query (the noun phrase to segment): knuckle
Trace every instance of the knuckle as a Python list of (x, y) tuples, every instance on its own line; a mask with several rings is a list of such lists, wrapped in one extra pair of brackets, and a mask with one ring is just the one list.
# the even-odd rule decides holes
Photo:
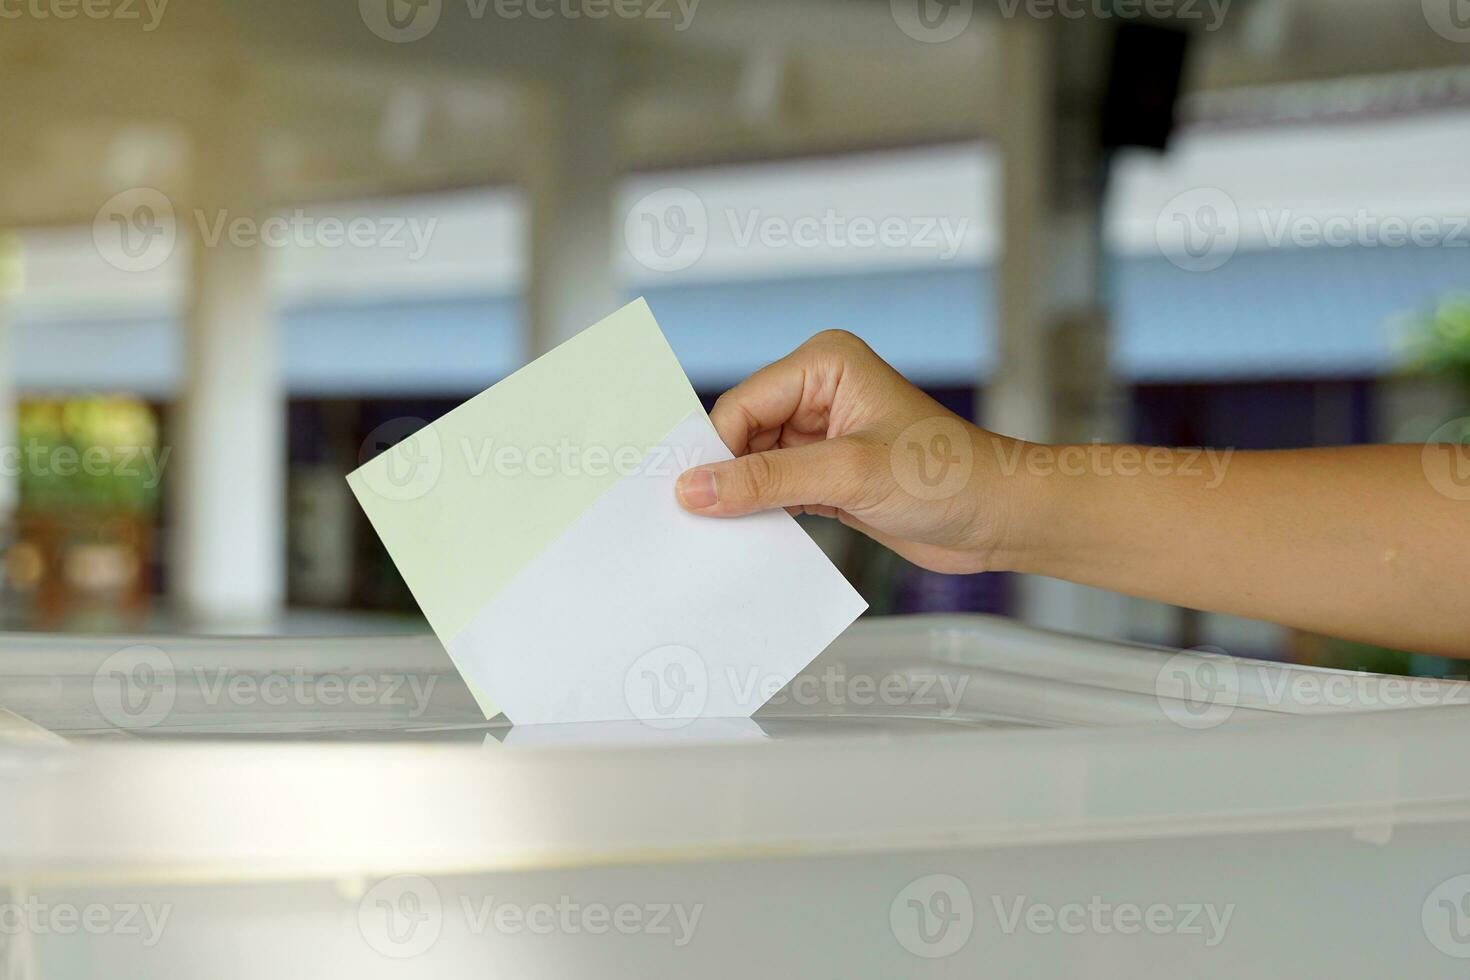
[(875, 362), (882, 363), (881, 359), (864, 340), (847, 330), (832, 329), (816, 334), (803, 348), (809, 360), (830, 369), (837, 370), (852, 367), (866, 368)]
[(779, 469), (769, 453), (754, 453), (742, 458), (734, 488), (741, 501), (755, 502), (774, 495), (777, 489), (779, 474)]
[(844, 329), (826, 329), (814, 335), (810, 342), (815, 345), (840, 349), (866, 349), (867, 345), (856, 335)]
[(759, 421), (741, 400), (742, 389), (748, 391), (749, 380), (741, 385), (727, 390), (717, 398), (709, 413), (711, 419), (719, 422), (744, 424), (749, 432), (753, 433), (759, 429)]

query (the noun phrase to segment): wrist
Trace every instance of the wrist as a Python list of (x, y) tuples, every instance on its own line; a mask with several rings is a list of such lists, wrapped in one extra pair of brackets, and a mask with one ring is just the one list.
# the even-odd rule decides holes
[(1067, 518), (1077, 512), (1067, 497), (1077, 492), (1077, 479), (1061, 479), (1055, 461), (1058, 447), (997, 436), (982, 430), (977, 448), (977, 466), (984, 474), (978, 482), (981, 506), (993, 515), (993, 531), (986, 562), (990, 570), (1055, 575), (1068, 540)]

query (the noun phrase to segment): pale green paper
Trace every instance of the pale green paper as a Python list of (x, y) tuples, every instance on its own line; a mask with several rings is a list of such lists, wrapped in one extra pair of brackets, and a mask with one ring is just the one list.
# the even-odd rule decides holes
[[(367, 462), (346, 479), (437, 635), (446, 644), (539, 552), (551, 543), (622, 475), (616, 464), (619, 455), (637, 462), (700, 403), (645, 302), (641, 297), (447, 414), (411, 439)], [(518, 475), (496, 462), (497, 449), (518, 446), (524, 460), (534, 447), (549, 447), (551, 454), (568, 445), (576, 448), (576, 473), (556, 463), (552, 474), (535, 475), (525, 466)], [(588, 447), (603, 449), (614, 462), (589, 475)], [(488, 714), (496, 713), (480, 692), (473, 692)]]

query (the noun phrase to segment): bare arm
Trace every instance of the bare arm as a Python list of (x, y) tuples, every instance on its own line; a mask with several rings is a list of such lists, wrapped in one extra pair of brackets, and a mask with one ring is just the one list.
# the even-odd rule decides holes
[[(1470, 656), (1470, 606), (1463, 593), (1470, 580), (1470, 502), (1445, 497), (1430, 484), (1420, 446), (1365, 446), (1297, 451), (1217, 453), (1141, 450), (1136, 447), (1081, 447), (1100, 461), (1075, 475), (1033, 465), (1020, 480), (1029, 499), (1015, 503), (997, 566), (1060, 578), (1181, 605), (1257, 618), (1350, 639), (1453, 656)], [(1044, 447), (1026, 447), (1025, 455), (1044, 460), (1050, 455)], [(1135, 455), (1153, 456), (1154, 466), (1135, 464)]]

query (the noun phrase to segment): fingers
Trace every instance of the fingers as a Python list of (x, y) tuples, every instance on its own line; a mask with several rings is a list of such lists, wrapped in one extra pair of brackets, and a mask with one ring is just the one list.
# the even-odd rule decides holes
[[(775, 435), (760, 441), (762, 434), (777, 430), (796, 413), (801, 404), (806, 383), (806, 373), (792, 355), (766, 366), (720, 396), (710, 412), (710, 418), (722, 440), (734, 455), (740, 456), (753, 449), (768, 448), (775, 440)], [(762, 444), (752, 447), (753, 439)]]
[(844, 509), (856, 506), (867, 483), (866, 450), (853, 438), (840, 438), (799, 447), (754, 453), (736, 459), (694, 468), (681, 475), (676, 486), (677, 497), (686, 509), (703, 516), (730, 517), (773, 508), (818, 505)]
[(779, 440), (786, 445), (825, 439), (827, 419), (841, 375), (852, 363), (877, 356), (858, 338), (843, 331), (823, 331), (786, 357), (767, 366), (723, 394), (710, 412), (710, 419), (724, 442), (736, 456), (772, 448)]

